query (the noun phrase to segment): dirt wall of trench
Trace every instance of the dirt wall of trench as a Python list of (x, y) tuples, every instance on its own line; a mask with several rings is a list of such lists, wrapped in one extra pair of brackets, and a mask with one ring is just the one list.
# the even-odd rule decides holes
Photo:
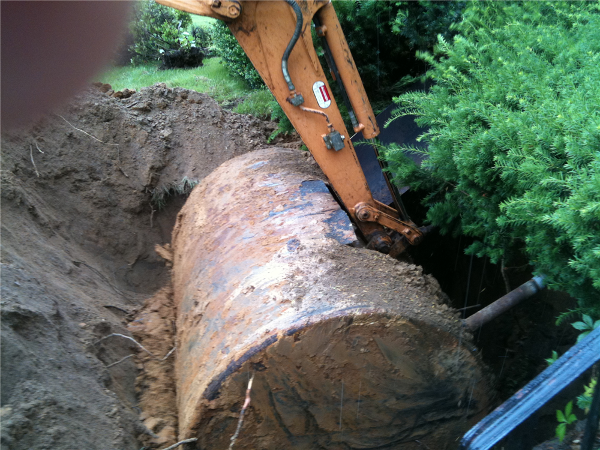
[(71, 450), (75, 448), (137, 450), (141, 447), (138, 437), (152, 434), (140, 419), (134, 381), (140, 367), (130, 355), (137, 352), (135, 343), (118, 336), (101, 339), (114, 333), (129, 335), (125, 324), (146, 299), (165, 284), (170, 276), (163, 260), (153, 247), (170, 241), (171, 228), (184, 199), (176, 196), (168, 197), (166, 207), (160, 210), (151, 203), (152, 193), (180, 183), (183, 178), (201, 180), (225, 160), (264, 145), (276, 124), (222, 110), (211, 97), (191, 91), (157, 85), (120, 100), (93, 88), (78, 96), (70, 105), (25, 129), (2, 134), (2, 323), (1, 447), (8, 450), (31, 449)]

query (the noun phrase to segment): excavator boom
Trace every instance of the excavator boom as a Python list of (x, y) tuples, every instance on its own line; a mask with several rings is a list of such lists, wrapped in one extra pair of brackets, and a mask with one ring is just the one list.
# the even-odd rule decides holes
[[(409, 244), (416, 244), (422, 239), (422, 232), (403, 212), (396, 198), (396, 209), (382, 204), (374, 199), (356, 154), (347, 129), (314, 47), (311, 31), (314, 22), (317, 35), (321, 38), (333, 78), (338, 82), (353, 124), (354, 132), (362, 132), (365, 139), (374, 139), (379, 133), (378, 125), (331, 0), (315, 0), (305, 1), (283, 0), (279, 1), (159, 0), (159, 3), (196, 14), (224, 20), (299, 134), (326, 176), (339, 199), (372, 248), (386, 253), (399, 254)], [(389, 234), (386, 229), (398, 232)]]

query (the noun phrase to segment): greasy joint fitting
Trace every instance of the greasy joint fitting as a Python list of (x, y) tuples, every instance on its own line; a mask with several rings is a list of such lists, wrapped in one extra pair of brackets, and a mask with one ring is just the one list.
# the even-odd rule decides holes
[(211, 9), (216, 13), (222, 16), (227, 17), (233, 19), (237, 18), (241, 12), (241, 6), (239, 2), (235, 0), (214, 0), (211, 5)]
[(355, 210), (355, 214), (357, 219), (361, 221), (374, 221), (378, 218), (377, 217), (373, 215), (371, 209), (368, 204), (364, 203), (360, 203), (356, 205)]
[(372, 233), (369, 237), (367, 248), (377, 251), (381, 253), (388, 254), (391, 249), (393, 244), (391, 239), (388, 235), (380, 231)]
[(361, 131), (365, 129), (365, 125), (361, 123), (358, 123), (358, 125), (354, 126), (354, 129), (355, 133), (361, 132)]

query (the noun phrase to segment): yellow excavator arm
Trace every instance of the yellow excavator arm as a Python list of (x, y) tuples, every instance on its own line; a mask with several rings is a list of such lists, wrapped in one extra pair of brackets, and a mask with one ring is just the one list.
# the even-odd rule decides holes
[[(380, 133), (374, 114), (333, 6), (330, 0), (225, 1), (221, 0), (157, 0), (162, 4), (195, 14), (221, 19), (226, 23), (299, 134), (326, 176), (341, 202), (372, 248), (396, 256), (410, 244), (416, 245), (422, 238), (422, 233), (403, 211), (399, 199), (395, 200), (395, 208), (382, 204), (373, 198), (336, 101), (331, 94), (331, 90), (312, 41), (311, 28), (314, 22), (317, 35), (321, 38), (332, 76), (339, 85), (353, 124), (354, 132), (362, 132), (365, 139), (374, 139)], [(392, 192), (390, 182), (384, 174)]]

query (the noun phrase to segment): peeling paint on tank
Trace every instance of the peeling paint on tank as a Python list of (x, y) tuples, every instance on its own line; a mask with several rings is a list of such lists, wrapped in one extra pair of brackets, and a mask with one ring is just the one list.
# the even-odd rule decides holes
[(353, 228), (348, 216), (343, 210), (339, 210), (332, 213), (329, 218), (325, 219), (325, 221), (330, 227), (330, 231), (326, 235), (326, 236), (335, 240), (342, 244), (350, 244), (356, 241), (356, 236), (353, 230)]
[(294, 239), (290, 239), (287, 243), (287, 247), (286, 247), (288, 252), (293, 252), (297, 250), (300, 245), (300, 241), (296, 238), (292, 238)]
[(265, 161), (261, 161), (256, 163), (248, 167), (250, 169), (257, 169), (267, 164), (269, 162)]
[(320, 180), (306, 180), (301, 183), (299, 192), (303, 199), (306, 195), (314, 193), (329, 193), (328, 189), (324, 182)]

